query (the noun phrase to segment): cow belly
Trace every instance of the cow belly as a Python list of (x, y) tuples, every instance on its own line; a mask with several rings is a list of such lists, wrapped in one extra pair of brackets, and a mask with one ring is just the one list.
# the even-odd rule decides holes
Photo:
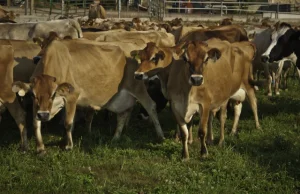
[(132, 107), (135, 103), (135, 99), (129, 92), (125, 90), (122, 90), (116, 94), (105, 107), (106, 108), (111, 111), (117, 113), (121, 113), (127, 110)]
[(240, 88), (237, 92), (233, 94), (230, 98), (231, 99), (242, 102), (244, 101), (246, 97), (246, 93), (245, 90)]

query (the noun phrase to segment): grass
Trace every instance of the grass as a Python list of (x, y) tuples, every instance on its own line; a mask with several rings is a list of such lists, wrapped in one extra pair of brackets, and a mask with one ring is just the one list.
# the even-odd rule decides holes
[[(59, 143), (64, 133), (63, 126), (58, 124), (60, 120), (58, 116), (43, 128), (43, 135), (47, 153), (43, 158), (35, 153), (35, 140), (32, 130), (29, 130), (30, 148), (26, 154), (18, 151), (20, 137), (18, 130), (10, 116), (5, 113), (0, 131), (0, 193), (81, 193), (173, 193), (277, 193), (300, 193), (300, 131), (299, 120), (300, 101), (299, 92), (300, 86), (298, 81), (290, 79), (288, 92), (281, 92), (280, 96), (269, 98), (264, 95), (264, 91), (257, 91), (260, 122), (264, 131), (256, 130), (252, 113), (247, 102), (244, 105), (239, 125), (240, 134), (235, 137), (225, 135), (225, 146), (221, 148), (217, 146), (209, 146), (209, 157), (205, 159), (200, 159), (199, 142), (196, 137), (196, 125), (194, 132), (195, 141), (190, 147), (190, 161), (182, 162), (180, 157), (181, 149), (181, 144), (173, 141), (176, 126), (173, 118), (168, 109), (158, 115), (167, 140), (163, 143), (156, 143), (156, 136), (152, 123), (145, 121), (141, 121), (135, 116), (139, 108), (135, 109), (128, 128), (124, 129), (121, 141), (117, 143), (111, 143), (116, 121), (115, 116), (111, 117), (109, 122), (104, 120), (104, 114), (99, 112), (93, 121), (93, 132), (91, 136), (87, 136), (83, 125), (77, 124), (74, 131), (74, 149), (68, 152), (60, 149)], [(214, 130), (216, 143), (218, 139), (219, 121), (214, 119)], [(226, 126), (229, 132), (232, 125), (232, 114), (229, 110)]]

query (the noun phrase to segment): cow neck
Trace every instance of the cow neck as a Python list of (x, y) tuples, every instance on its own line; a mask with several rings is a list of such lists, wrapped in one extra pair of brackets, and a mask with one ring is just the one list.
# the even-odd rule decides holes
[(172, 57), (172, 60), (170, 64), (165, 67), (160, 71), (159, 71), (157, 75), (158, 75), (159, 79), (160, 79), (162, 92), (165, 98), (168, 99), (169, 99), (169, 97), (167, 91), (167, 85), (170, 73), (170, 70), (172, 66), (172, 64), (174, 60)]
[(64, 82), (67, 82), (75, 86), (75, 82), (73, 77), (70, 71), (70, 64), (73, 64), (72, 58), (67, 47), (62, 41), (58, 41), (54, 40), (46, 49), (40, 63), (37, 65), (32, 77), (43, 74), (52, 76), (56, 78), (57, 85)]

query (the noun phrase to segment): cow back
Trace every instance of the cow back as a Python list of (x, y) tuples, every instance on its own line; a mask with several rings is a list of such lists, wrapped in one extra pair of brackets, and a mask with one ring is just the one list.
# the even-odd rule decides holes
[(99, 45), (93, 41), (75, 40), (66, 40), (62, 41), (54, 40), (46, 49), (42, 58), (42, 62), (38, 64), (34, 76), (42, 74), (46, 74), (51, 76), (56, 77), (58, 84), (65, 82), (71, 83), (80, 94), (82, 104), (96, 104), (102, 106), (107, 103), (112, 96), (116, 94), (119, 88), (118, 88), (122, 80), (126, 61), (123, 51), (118, 46)]

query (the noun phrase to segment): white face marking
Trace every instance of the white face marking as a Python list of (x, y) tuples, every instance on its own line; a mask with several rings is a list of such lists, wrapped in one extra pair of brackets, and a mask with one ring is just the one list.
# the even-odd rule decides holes
[(270, 54), (272, 49), (275, 47), (278, 41), (278, 39), (286, 33), (286, 31), (290, 29), (289, 27), (284, 27), (282, 28), (278, 31), (274, 31), (272, 35), (272, 41), (270, 45), (266, 51), (261, 55), (264, 56), (268, 56), (268, 58)]

